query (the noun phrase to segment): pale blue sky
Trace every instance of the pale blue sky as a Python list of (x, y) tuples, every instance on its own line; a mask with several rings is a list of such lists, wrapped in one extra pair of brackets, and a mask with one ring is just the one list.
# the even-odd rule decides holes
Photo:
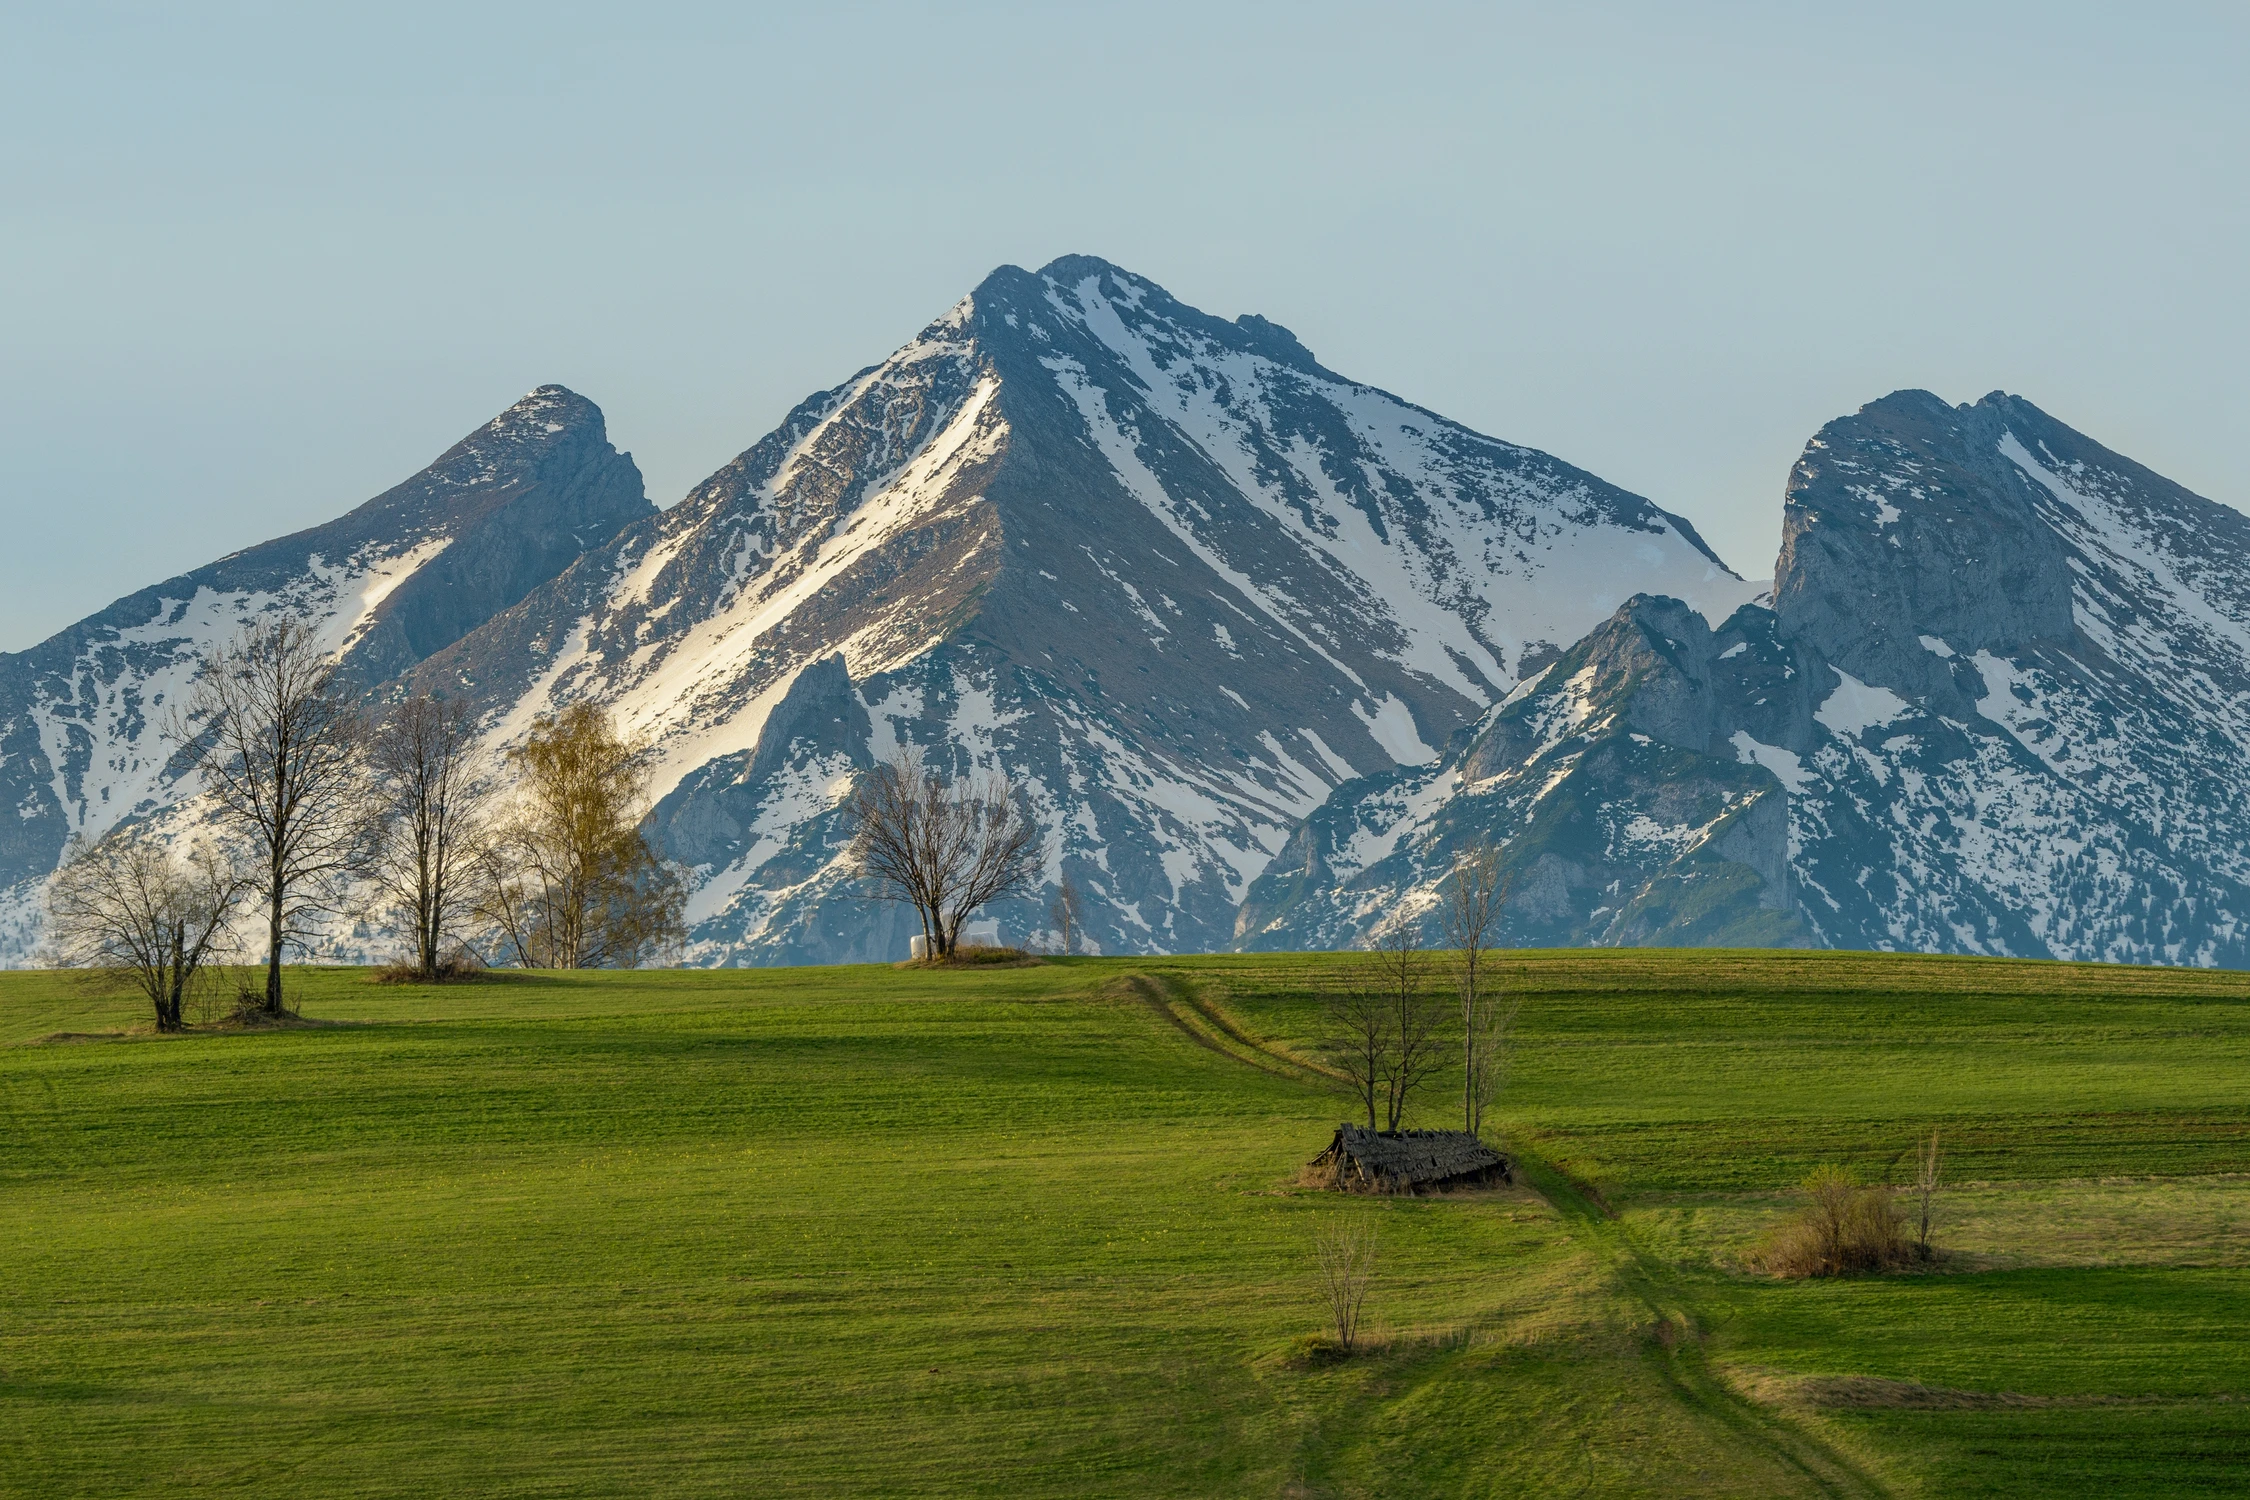
[(1741, 572), (1770, 573), (1786, 467), (1820, 423), (1902, 385), (1965, 401), (2002, 386), (2211, 497), (2250, 505), (2241, 440), (2250, 403), (2250, 6), (2239, 4), (1266, 5), (637, 7), (541, 5), (237, 5), (12, 7), (0, 64), (0, 649), (20, 648), (135, 587), (345, 509), (402, 478), (533, 384), (560, 380), (598, 401), (664, 504), (771, 428), (794, 401), (883, 356), (999, 264), (1098, 253), (1219, 314), (1258, 311), (1291, 327), (1325, 363), (1497, 435), (1542, 447), (1688, 515)]

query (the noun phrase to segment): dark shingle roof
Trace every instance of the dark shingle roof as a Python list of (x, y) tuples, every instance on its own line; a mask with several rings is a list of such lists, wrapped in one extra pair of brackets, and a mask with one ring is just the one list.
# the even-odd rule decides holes
[(1314, 1162), (1335, 1167), (1340, 1184), (1396, 1192), (1431, 1186), (1495, 1179), (1510, 1181), (1507, 1158), (1470, 1132), (1429, 1130), (1378, 1132), (1348, 1123), (1340, 1124), (1330, 1145)]

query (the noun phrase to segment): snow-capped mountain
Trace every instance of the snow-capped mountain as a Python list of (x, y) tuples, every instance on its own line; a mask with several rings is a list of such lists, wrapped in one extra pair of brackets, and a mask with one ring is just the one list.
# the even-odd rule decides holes
[(167, 710), (180, 701), (208, 651), (261, 613), (286, 609), (311, 619), (356, 686), (371, 689), (459, 638), (652, 510), (635, 464), (608, 444), (599, 409), (562, 387), (546, 385), (478, 428), (419, 474), (329, 523), (237, 553), (127, 597), (23, 653), (0, 654), (0, 804), (14, 813), (0, 816), (0, 957), (24, 958), (36, 935), (38, 894), (72, 836), (96, 838), (129, 816), (162, 808), (194, 790), (163, 731)]
[(1957, 409), (1923, 392), (1900, 392), (1822, 429), (1792, 471), (1773, 605), (1722, 613), (1659, 598), (1635, 599), (1452, 744), (1441, 763), (1375, 776), (1343, 789), (1300, 828), (1244, 902), (1237, 942), (1266, 948), (1348, 945), (1394, 912), (1427, 909), (1453, 853), (1472, 837), (1501, 841), (1517, 884), (1504, 921), (1510, 942), (1799, 944), (2227, 965), (2250, 962), (2250, 517), (2200, 498), (2003, 393)]
[(713, 964), (896, 958), (905, 948), (902, 913), (866, 903), (843, 870), (843, 802), (858, 772), (907, 744), (954, 772), (998, 765), (1020, 782), (1048, 840), (1043, 890), (993, 912), (1006, 939), (1038, 939), (1058, 881), (1080, 888), (1087, 936), (1104, 951), (1347, 946), (1399, 912), (1428, 912), (1451, 856), (1469, 839), (1499, 840), (1514, 878), (1503, 940), (1526, 943), (1827, 945), (2250, 965), (2250, 518), (2195, 496), (2004, 394), (1961, 408), (1902, 392), (1822, 429), (1790, 475), (1783, 552), (1770, 594), (1728, 572), (1682, 520), (1548, 456), (1485, 437), (1329, 370), (1263, 318), (1215, 319), (1106, 262), (1073, 256), (1032, 273), (1006, 266), (888, 359), (817, 395), (669, 511), (655, 513), (591, 404), (555, 386), (534, 392), (408, 482), (339, 519), (133, 595), (27, 653), (1, 657), (0, 958), (28, 953), (40, 886), (69, 839), (177, 805), (195, 790), (158, 729), (209, 648), (262, 610), (311, 615), (359, 688), (379, 702), (419, 686), (468, 696), (496, 753), (561, 704), (599, 701), (652, 748), (658, 838), (692, 872), (690, 959)]
[[(1292, 828), (1345, 779), (1434, 759), (1437, 746), (1636, 592), (1664, 592), (1722, 614), (1757, 592), (1727, 570), (1678, 517), (1545, 455), (1482, 436), (1324, 368), (1286, 331), (1258, 317), (1218, 320), (1107, 262), (1073, 256), (1032, 273), (1006, 266), (886, 361), (819, 395), (672, 509), (635, 527), (414, 671), (413, 681), (474, 696), (501, 742), (557, 704), (602, 701), (654, 747), (662, 840), (695, 874), (692, 955), (709, 963), (900, 957), (905, 928), (846, 888), (837, 808), (854, 774), (905, 741), (956, 771), (996, 762), (1022, 782), (1048, 838), (1047, 896), (1066, 872), (1087, 898), (1087, 934), (1106, 951), (1200, 950), (1229, 940), (1237, 904)], [(997, 912), (1011, 940), (1042, 926), (1043, 896)]]

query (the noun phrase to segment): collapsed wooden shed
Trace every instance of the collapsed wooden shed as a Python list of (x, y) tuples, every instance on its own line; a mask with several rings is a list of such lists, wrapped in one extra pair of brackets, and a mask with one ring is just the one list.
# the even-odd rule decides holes
[(1513, 1181), (1509, 1159), (1470, 1132), (1442, 1130), (1375, 1131), (1349, 1123), (1339, 1124), (1330, 1146), (1311, 1162), (1312, 1169), (1326, 1171), (1333, 1186), (1345, 1191), (1411, 1194)]

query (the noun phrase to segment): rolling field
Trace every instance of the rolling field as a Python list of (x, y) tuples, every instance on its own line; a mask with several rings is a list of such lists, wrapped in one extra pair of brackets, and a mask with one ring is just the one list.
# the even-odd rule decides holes
[[(42, 1040), (135, 1026), (139, 1010), (48, 974), (0, 974), (0, 1494), (1153, 1496), (2250, 1494), (2250, 976), (1858, 955), (1560, 952), (1507, 956), (1504, 975), (1522, 1003), (1516, 1063), (1496, 1134), (1525, 1159), (1527, 1186), (1460, 1197), (1364, 1202), (1288, 1185), (1349, 1106), (1307, 1069), (1324, 955), (1090, 961), (947, 974), (878, 968), (516, 976), (445, 989), (375, 986), (353, 971), (292, 976), (309, 1028), (154, 1039)], [(1932, 1125), (1949, 1147), (1939, 1272), (1786, 1285), (1750, 1274), (1740, 1258), (1813, 1165), (1842, 1161), (1877, 1179)], [(1309, 1265), (1314, 1229), (1345, 1214), (1373, 1218), (1382, 1243), (1371, 1352), (1342, 1364), (1304, 1362), (1298, 1342), (1321, 1326)], [(1411, 1123), (1454, 1124), (1441, 1079)]]

